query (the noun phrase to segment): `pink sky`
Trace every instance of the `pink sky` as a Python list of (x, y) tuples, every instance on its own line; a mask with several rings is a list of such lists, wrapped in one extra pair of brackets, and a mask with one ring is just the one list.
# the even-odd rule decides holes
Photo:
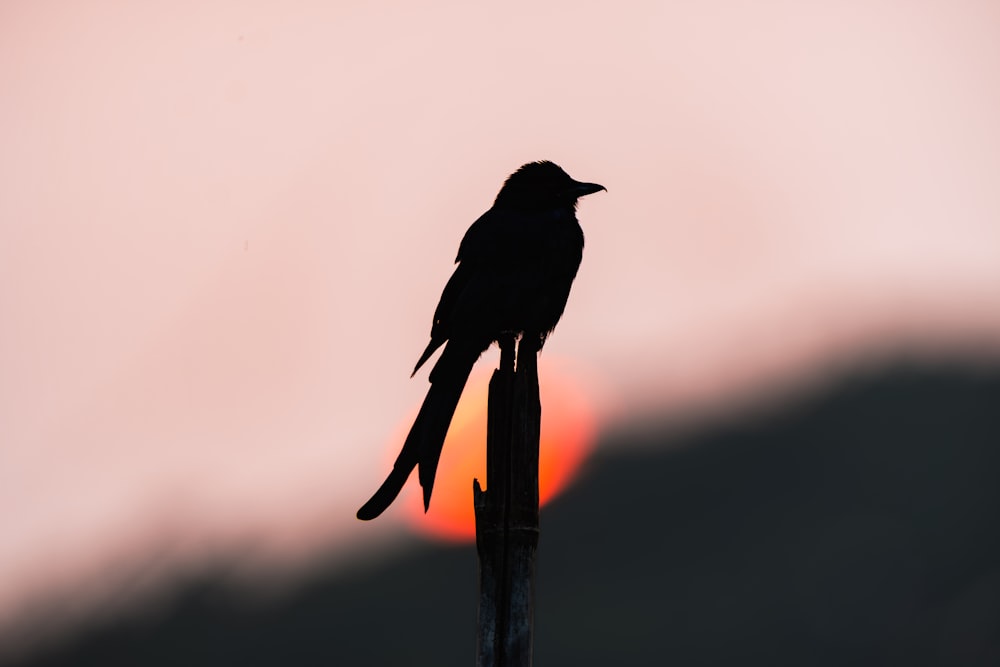
[(390, 8), (320, 2), (5, 2), (0, 9), (0, 299), (0, 626), (37, 597), (87, 589), (112, 597), (122, 579), (93, 578), (99, 572), (163, 571), (235, 552), (278, 564), (362, 549), (400, 531), (400, 513), (360, 526), (352, 513), (381, 480), (390, 436), (425, 392), (425, 376), (407, 380), (463, 231), (490, 203), (505, 176), (526, 160), (553, 159), (578, 179), (603, 183), (610, 189), (579, 206), (588, 248), (566, 315), (544, 353), (593, 379), (593, 402), (605, 424), (652, 411), (679, 413), (902, 349), (931, 354), (995, 354), (1000, 328), (1000, 7), (994, 2), (769, 2), (508, 4), (501, 10), (458, 3)]

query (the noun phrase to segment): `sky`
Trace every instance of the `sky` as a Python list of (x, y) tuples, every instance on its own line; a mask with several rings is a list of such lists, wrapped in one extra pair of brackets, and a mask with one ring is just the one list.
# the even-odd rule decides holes
[(388, 548), (414, 516), (401, 511), (361, 525), (353, 513), (380, 482), (427, 384), (424, 376), (406, 377), (428, 337), (431, 315), (465, 229), (489, 206), (505, 177), (524, 162), (551, 158), (579, 180), (603, 183), (609, 191), (583, 199), (578, 211), (588, 244), (564, 319), (544, 350), (542, 373), (578, 389), (599, 431), (643, 416), (688, 414), (828, 377), (867, 360), (899, 355), (996, 359), (1000, 331), (1000, 4), (983, 1), (763, 2), (506, 3), (502, 8), (457, 3), (189, 2), (98, 0), (73, 3), (5, 1), (0, 6), (0, 519), (0, 631), (39, 599), (112, 600), (199, 563), (237, 555), (278, 568)]

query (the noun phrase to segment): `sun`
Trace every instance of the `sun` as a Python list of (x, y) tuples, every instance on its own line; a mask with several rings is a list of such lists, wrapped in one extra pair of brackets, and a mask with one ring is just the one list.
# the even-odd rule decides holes
[[(410, 523), (419, 532), (448, 541), (467, 541), (475, 538), (475, 522), (473, 506), (473, 478), (485, 486), (486, 472), (486, 437), (488, 384), (494, 368), (484, 364), (472, 374), (458, 406), (445, 442), (429, 511), (425, 515), (415, 475), (411, 478), (404, 493), (405, 510)], [(542, 506), (567, 486), (592, 448), (596, 427), (593, 410), (580, 385), (565, 364), (539, 359), (540, 395), (542, 406), (539, 464), (539, 496)], [(400, 429), (404, 437), (411, 424), (408, 420)]]

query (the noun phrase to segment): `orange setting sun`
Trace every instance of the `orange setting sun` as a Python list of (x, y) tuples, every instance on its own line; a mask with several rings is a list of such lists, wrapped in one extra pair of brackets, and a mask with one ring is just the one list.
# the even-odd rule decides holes
[[(473, 507), (473, 478), (485, 486), (488, 383), (494, 367), (484, 363), (474, 371), (460, 401), (446, 439), (429, 511), (424, 513), (416, 477), (412, 477), (404, 490), (406, 513), (414, 528), (420, 532), (440, 539), (461, 541), (473, 539), (475, 535), (475, 521)], [(596, 428), (596, 419), (590, 403), (571, 373), (558, 364), (545, 362), (544, 355), (539, 362), (539, 376), (542, 411), (539, 463), (539, 495), (541, 506), (564, 489), (573, 478), (592, 447)], [(411, 424), (415, 411), (400, 426), (398, 434), (386, 448), (393, 457)]]

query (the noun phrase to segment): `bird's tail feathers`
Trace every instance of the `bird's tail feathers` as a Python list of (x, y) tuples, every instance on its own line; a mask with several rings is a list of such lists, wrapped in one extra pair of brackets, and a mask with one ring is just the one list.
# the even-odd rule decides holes
[(417, 362), (411, 374), (411, 379), (421, 367), (437, 349), (441, 346), (444, 341), (443, 339), (438, 339), (432, 338)]
[(358, 519), (367, 520), (376, 518), (394, 501), (414, 468), (419, 466), (419, 479), (422, 487), (425, 512), (428, 508), (437, 468), (446, 435), (459, 400), (473, 366), (482, 352), (474, 346), (461, 346), (452, 341), (448, 343), (430, 374), (431, 385), (391, 472), (385, 481), (372, 497), (357, 513)]
[(416, 464), (416, 460), (411, 463), (404, 460), (401, 453), (388, 477), (371, 498), (358, 511), (356, 515), (358, 519), (367, 521), (377, 517), (395, 500)]
[(431, 388), (418, 417), (423, 434), (419, 468), (419, 478), (423, 491), (424, 509), (428, 509), (438, 464), (448, 430), (458, 403), (472, 369), (482, 352), (479, 346), (450, 341), (429, 374)]

